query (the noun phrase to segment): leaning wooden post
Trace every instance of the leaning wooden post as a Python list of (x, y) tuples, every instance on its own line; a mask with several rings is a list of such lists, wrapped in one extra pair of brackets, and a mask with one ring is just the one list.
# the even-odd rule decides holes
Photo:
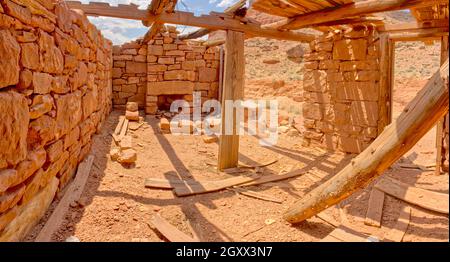
[(365, 187), (376, 178), (381, 175), (388, 168), (413, 147), (436, 123), (440, 119), (448, 112), (449, 106), (449, 92), (448, 87), (449, 65), (447, 60), (441, 68), (418, 94), (414, 100), (407, 106), (397, 120), (385, 128), (381, 135), (364, 151), (354, 159), (341, 171), (334, 177), (318, 187), (305, 196), (287, 211), (284, 218), (291, 223), (299, 223), (342, 201), (358, 190)]
[[(225, 107), (226, 101), (234, 101), (243, 99), (244, 93), (244, 78), (245, 68), (244, 45), (244, 40), (245, 36), (243, 32), (227, 31), (227, 37), (225, 45), (225, 60), (222, 97), (221, 101), (222, 109), (222, 133), (219, 144), (218, 167), (219, 170), (235, 167), (238, 165), (239, 143), (239, 124), (236, 120), (236, 109), (233, 109), (233, 112), (226, 112)], [(233, 134), (226, 134), (225, 131), (227, 126), (232, 125)], [(227, 113), (233, 114), (229, 116)]]

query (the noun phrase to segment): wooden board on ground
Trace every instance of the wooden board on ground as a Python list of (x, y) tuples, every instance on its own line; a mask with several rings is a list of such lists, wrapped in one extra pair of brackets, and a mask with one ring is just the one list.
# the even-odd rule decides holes
[(393, 229), (386, 234), (384, 238), (389, 241), (399, 242), (403, 242), (402, 241), (405, 235), (410, 222), (411, 212), (411, 207), (407, 206), (405, 206), (400, 213), (399, 219)]
[(292, 171), (282, 175), (271, 175), (263, 176), (256, 180), (251, 182), (240, 185), (241, 187), (244, 186), (253, 186), (267, 183), (279, 181), (288, 179), (300, 176), (301, 175), (306, 173), (306, 171), (299, 169), (301, 170), (298, 170)]
[(251, 177), (247, 177), (239, 176), (223, 180), (217, 181), (210, 181), (205, 183), (199, 182), (195, 184), (177, 185), (174, 186), (174, 191), (176, 195), (180, 197), (183, 196), (188, 196), (192, 195), (212, 192), (217, 191), (231, 187), (250, 182), (254, 181), (258, 178)]
[(118, 138), (119, 142), (121, 141), (126, 134), (128, 129), (129, 121), (128, 119), (125, 119), (119, 135)]
[(281, 204), (283, 201), (280, 199), (267, 194), (265, 194), (249, 190), (247, 190), (239, 188), (233, 188), (231, 190), (242, 195), (258, 199), (262, 200), (276, 203)]
[(449, 195), (447, 194), (440, 193), (414, 187), (396, 180), (389, 178), (382, 178), (374, 187), (392, 196), (402, 200), (411, 204), (413, 204), (426, 209), (445, 214), (449, 214)]
[(385, 193), (375, 188), (371, 190), (371, 192), (369, 200), (368, 207), (366, 215), (365, 224), (371, 226), (377, 227), (381, 227), (381, 224), (383, 208), (384, 203)]
[(166, 238), (171, 242), (198, 242), (198, 241), (182, 232), (162, 218), (158, 212), (153, 218), (151, 222), (151, 223), (155, 228), (157, 230)]
[(50, 217), (36, 238), (34, 242), (50, 242), (53, 234), (59, 227), (64, 219), (66, 213), (69, 208), (69, 205), (74, 201), (79, 200), (81, 196), (90, 173), (91, 167), (93, 163), (94, 159), (94, 155), (89, 155), (84, 161), (79, 164), (77, 173), (73, 182), (72, 182)]
[(114, 132), (115, 135), (119, 135), (125, 120), (125, 116), (121, 116), (120, 115), (118, 124)]
[(340, 226), (341, 224), (334, 219), (334, 218), (323, 212), (316, 215), (316, 217), (320, 219), (326, 223), (336, 228)]
[[(325, 238), (320, 242), (327, 242), (331, 240), (335, 240), (336, 239), (342, 242), (368, 242), (367, 240), (367, 236), (359, 232), (348, 227), (342, 226), (341, 224), (341, 226), (337, 228), (333, 231)], [(334, 242), (339, 242), (337, 241), (331, 241)]]
[(147, 178), (144, 183), (146, 188), (165, 189), (174, 189), (175, 185), (183, 186), (186, 185), (193, 185), (201, 183), (209, 183), (209, 181), (203, 182), (179, 180), (161, 179), (153, 178)]
[(279, 161), (277, 160), (273, 160), (264, 164), (254, 165), (249, 165), (241, 163), (239, 163), (239, 168), (250, 168), (250, 169), (266, 167), (271, 165)]

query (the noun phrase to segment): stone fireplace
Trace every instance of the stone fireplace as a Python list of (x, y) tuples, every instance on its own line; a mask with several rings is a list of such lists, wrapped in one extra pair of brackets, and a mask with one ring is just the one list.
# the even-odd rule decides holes
[(218, 47), (207, 47), (202, 45), (203, 41), (177, 40), (178, 33), (175, 27), (167, 26), (151, 40), (146, 44), (140, 39), (123, 45), (114, 47), (114, 63), (113, 74), (114, 104), (116, 108), (123, 108), (127, 102), (138, 102), (140, 107), (145, 109), (146, 114), (154, 114), (159, 110), (169, 110), (171, 102), (181, 99), (186, 100), (192, 106), (193, 92), (200, 92), (202, 101), (218, 98), (219, 86), (220, 51)]

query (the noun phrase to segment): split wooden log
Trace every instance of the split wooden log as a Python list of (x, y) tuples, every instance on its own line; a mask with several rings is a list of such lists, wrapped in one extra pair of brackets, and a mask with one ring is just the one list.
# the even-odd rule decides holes
[(376, 178), (383, 174), (383, 172), (393, 164), (402, 156), (410, 150), (449, 110), (449, 91), (448, 86), (449, 66), (448, 59), (445, 63), (418, 94), (414, 100), (407, 106), (397, 120), (388, 126), (374, 142), (348, 165), (334, 177), (321, 185), (306, 195), (286, 212), (284, 218), (291, 223), (299, 223), (342, 201), (360, 189), (365, 187)]

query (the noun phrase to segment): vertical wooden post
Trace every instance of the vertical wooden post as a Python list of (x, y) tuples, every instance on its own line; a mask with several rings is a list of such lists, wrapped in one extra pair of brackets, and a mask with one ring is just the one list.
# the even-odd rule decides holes
[(381, 54), (380, 61), (380, 71), (381, 75), (380, 79), (379, 102), (379, 113), (378, 130), (378, 134), (381, 134), (385, 127), (391, 123), (392, 119), (392, 107), (393, 109), (392, 101), (392, 97), (394, 77), (394, 63), (395, 43), (389, 39), (389, 34), (385, 33), (380, 36), (380, 50)]
[[(225, 61), (222, 97), (221, 101), (222, 109), (222, 134), (219, 143), (218, 166), (218, 170), (221, 170), (238, 166), (239, 142), (239, 122), (237, 124), (236, 109), (233, 109), (232, 116), (228, 116), (225, 108), (226, 101), (233, 101), (243, 99), (244, 93), (244, 80), (245, 68), (244, 45), (244, 34), (245, 33), (227, 30), (227, 36), (225, 46)], [(226, 126), (233, 124), (233, 135), (225, 134)]]
[[(442, 167), (444, 163), (445, 159), (445, 154), (446, 154), (444, 146), (445, 140), (445, 130), (447, 127), (445, 125), (448, 114), (440, 120), (437, 125), (436, 142), (437, 153), (436, 164), (436, 175), (440, 175), (442, 170)], [(448, 36), (443, 36), (441, 42), (441, 65), (445, 63), (445, 62), (448, 58), (449, 54), (449, 41)]]

